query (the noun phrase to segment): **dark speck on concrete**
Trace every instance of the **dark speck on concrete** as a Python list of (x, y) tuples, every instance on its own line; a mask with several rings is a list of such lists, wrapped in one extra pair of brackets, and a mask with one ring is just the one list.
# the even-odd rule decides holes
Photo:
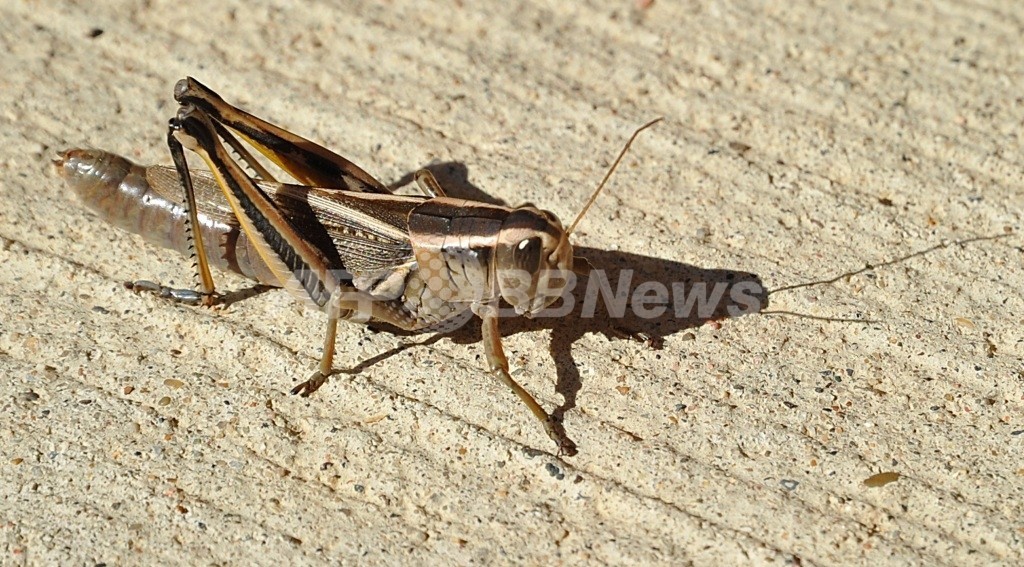
[(551, 463), (544, 465), (550, 475), (554, 477), (559, 480), (564, 480), (564, 474), (559, 467)]

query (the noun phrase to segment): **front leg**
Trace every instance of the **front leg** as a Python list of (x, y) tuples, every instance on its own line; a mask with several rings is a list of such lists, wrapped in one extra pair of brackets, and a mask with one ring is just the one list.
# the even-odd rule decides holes
[(574, 456), (577, 452), (576, 444), (567, 437), (561, 424), (545, 411), (527, 391), (512, 378), (509, 372), (508, 361), (503, 351), (496, 309), (491, 306), (484, 306), (473, 310), (482, 318), (482, 337), (486, 356), (491, 372), (514, 392), (530, 410), (537, 419), (541, 421), (543, 427), (548, 436), (558, 445), (558, 455)]

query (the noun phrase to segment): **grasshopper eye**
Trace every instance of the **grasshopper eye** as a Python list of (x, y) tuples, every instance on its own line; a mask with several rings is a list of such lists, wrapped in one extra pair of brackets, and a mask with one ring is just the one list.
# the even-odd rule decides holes
[(532, 237), (520, 241), (514, 248), (513, 259), (515, 267), (526, 271), (531, 274), (535, 273), (541, 264), (542, 248), (542, 242), (540, 237)]

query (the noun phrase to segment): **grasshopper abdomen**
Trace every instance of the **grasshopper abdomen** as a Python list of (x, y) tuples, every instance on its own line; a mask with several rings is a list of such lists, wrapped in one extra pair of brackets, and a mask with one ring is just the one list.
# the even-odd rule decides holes
[[(188, 215), (181, 203), (179, 177), (173, 168), (161, 166), (142, 166), (114, 153), (91, 149), (71, 149), (60, 153), (54, 164), (66, 183), (86, 206), (105, 221), (121, 229), (141, 236), (151, 244), (176, 251), (186, 256), (190, 254), (190, 244), (186, 226)], [(279, 285), (235, 220), (212, 178), (200, 172), (193, 176), (200, 207), (200, 228), (211, 265), (222, 270), (237, 273), (266, 285)]]

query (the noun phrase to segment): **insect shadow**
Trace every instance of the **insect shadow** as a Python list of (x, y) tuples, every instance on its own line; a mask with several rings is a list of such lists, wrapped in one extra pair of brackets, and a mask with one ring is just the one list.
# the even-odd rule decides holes
[[(758, 312), (768, 306), (768, 293), (758, 275), (737, 270), (704, 268), (666, 259), (625, 252), (576, 246), (575, 256), (585, 258), (597, 272), (580, 276), (572, 292), (572, 310), (557, 317), (506, 317), (501, 320), (502, 336), (543, 329), (551, 330), (550, 353), (557, 367), (556, 391), (563, 396), (564, 402), (552, 414), (558, 419), (576, 406), (577, 395), (582, 387), (581, 376), (572, 354), (572, 345), (586, 334), (602, 334), (610, 340), (640, 340), (652, 349), (662, 350), (666, 338), (686, 330), (698, 327), (709, 321), (725, 319)], [(492, 197), (468, 181), (468, 168), (458, 161), (427, 165), (449, 196), (505, 206), (509, 203)], [(660, 313), (649, 304), (638, 309), (633, 303), (638, 286), (659, 286), (671, 296), (659, 298), (665, 300), (665, 309)], [(459, 344), (473, 344), (481, 341), (479, 324), (467, 324), (438, 338), (445, 337)], [(597, 290), (605, 283), (608, 291), (621, 308), (610, 307), (605, 297)], [(400, 187), (411, 182), (413, 178), (410, 173), (391, 186)], [(360, 369), (381, 359), (360, 364)], [(557, 309), (563, 299), (552, 307)]]

